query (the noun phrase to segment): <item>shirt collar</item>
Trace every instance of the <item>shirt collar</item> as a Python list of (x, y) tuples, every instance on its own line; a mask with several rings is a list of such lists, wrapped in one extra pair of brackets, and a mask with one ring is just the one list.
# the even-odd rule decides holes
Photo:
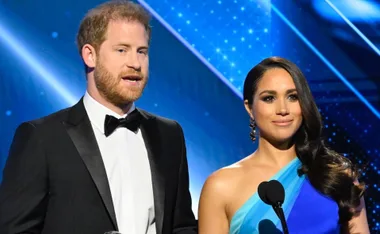
[(135, 104), (134, 102), (131, 107), (127, 113), (122, 116), (118, 114), (101, 104), (97, 101), (86, 91), (85, 96), (84, 94), (83, 102), (87, 113), (91, 123), (94, 125), (104, 134), (104, 124), (106, 115), (110, 115), (115, 117), (118, 118), (124, 118), (130, 113), (134, 110), (136, 109)]

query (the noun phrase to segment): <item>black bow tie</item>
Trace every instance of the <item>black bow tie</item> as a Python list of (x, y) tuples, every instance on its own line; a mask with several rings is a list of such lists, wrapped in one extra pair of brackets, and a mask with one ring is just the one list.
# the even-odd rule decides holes
[(106, 116), (104, 126), (104, 132), (106, 137), (107, 137), (113, 133), (118, 127), (125, 127), (134, 132), (136, 132), (140, 125), (141, 117), (140, 112), (136, 109), (126, 116), (128, 117), (118, 119), (113, 116), (107, 115)]

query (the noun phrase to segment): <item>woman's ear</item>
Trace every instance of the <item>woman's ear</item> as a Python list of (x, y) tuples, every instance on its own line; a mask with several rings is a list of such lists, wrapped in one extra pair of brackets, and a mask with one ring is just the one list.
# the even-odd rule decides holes
[(247, 112), (251, 119), (254, 119), (252, 112), (252, 106), (253, 105), (249, 104), (248, 100), (244, 100), (244, 105)]

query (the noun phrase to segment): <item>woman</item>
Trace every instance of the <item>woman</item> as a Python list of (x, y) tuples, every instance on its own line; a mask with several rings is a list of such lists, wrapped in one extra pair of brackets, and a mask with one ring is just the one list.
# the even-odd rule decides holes
[(289, 233), (369, 233), (363, 196), (364, 190), (364, 185), (358, 183), (358, 174), (349, 160), (326, 147), (321, 139), (322, 125), (322, 120), (304, 75), (296, 65), (286, 59), (275, 57), (264, 59), (248, 73), (244, 85), (244, 105), (251, 119), (251, 139), (256, 141), (256, 128), (259, 129), (258, 139), (259, 143), (256, 151), (242, 160), (230, 166), (221, 169), (211, 175), (207, 180), (202, 190), (199, 207), (199, 234), (216, 234), (229, 233), (233, 234), (270, 233), (277, 233), (282, 230), (280, 221), (271, 207), (262, 202), (257, 193), (258, 186), (262, 181), (277, 180), (285, 187), (285, 200), (282, 207), (284, 211), (287, 222)]

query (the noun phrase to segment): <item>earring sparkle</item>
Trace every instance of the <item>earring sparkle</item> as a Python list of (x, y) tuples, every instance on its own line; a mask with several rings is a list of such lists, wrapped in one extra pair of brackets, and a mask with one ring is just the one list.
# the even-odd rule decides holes
[(254, 119), (251, 118), (250, 121), (249, 127), (251, 128), (250, 135), (251, 140), (254, 142), (256, 141), (256, 124), (254, 120)]

